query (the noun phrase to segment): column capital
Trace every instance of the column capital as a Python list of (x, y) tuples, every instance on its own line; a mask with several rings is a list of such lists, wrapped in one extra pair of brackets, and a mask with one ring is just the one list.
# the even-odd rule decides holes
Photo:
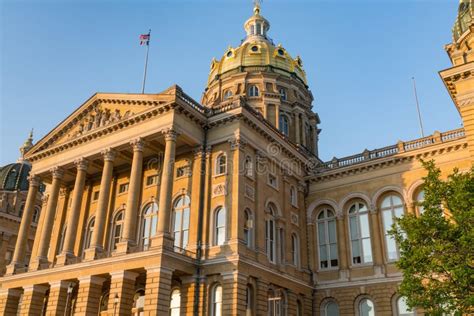
[(78, 171), (80, 170), (83, 171), (87, 171), (88, 165), (89, 163), (87, 159), (81, 157), (81, 158), (75, 160), (74, 163)]
[(49, 194), (44, 194), (41, 198), (42, 204), (44, 205), (45, 203), (46, 205), (49, 199)]
[(140, 152), (144, 150), (145, 143), (141, 137), (134, 139), (130, 141), (130, 145), (132, 146), (134, 152), (140, 151), (138, 152)]
[(41, 180), (41, 178), (35, 174), (30, 174), (28, 177), (30, 187), (31, 186), (39, 187)]
[(164, 130), (163, 133), (165, 137), (165, 140), (166, 142), (171, 141), (175, 142), (177, 138), (178, 134), (175, 129), (169, 128), (171, 129)]
[(197, 145), (193, 150), (193, 154), (195, 159), (204, 158), (206, 153), (205, 150), (204, 146), (200, 145)]
[(115, 159), (117, 153), (114, 149), (110, 148), (107, 148), (102, 151), (101, 152), (102, 157), (103, 155), (103, 160), (113, 162)]
[(70, 189), (66, 187), (62, 187), (61, 189), (60, 187), (59, 195), (62, 197), (68, 194), (70, 190)]
[(63, 168), (59, 167), (60, 166), (56, 166), (52, 168), (51, 167), (50, 171), (54, 179), (62, 179), (64, 175), (64, 171)]
[(229, 141), (231, 148), (232, 151), (237, 150), (242, 150), (246, 147), (247, 143), (246, 141), (239, 136), (233, 139), (229, 140)]

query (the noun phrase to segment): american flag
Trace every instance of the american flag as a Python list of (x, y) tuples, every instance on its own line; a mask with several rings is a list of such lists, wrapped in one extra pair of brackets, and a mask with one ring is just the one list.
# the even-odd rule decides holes
[(146, 34), (141, 34), (140, 37), (140, 45), (149, 45), (150, 37), (150, 33)]

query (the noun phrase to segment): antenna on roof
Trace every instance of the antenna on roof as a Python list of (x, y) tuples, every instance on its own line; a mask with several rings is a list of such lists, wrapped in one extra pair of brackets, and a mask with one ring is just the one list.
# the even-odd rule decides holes
[(414, 90), (414, 93), (416, 104), (418, 116), (420, 128), (422, 138), (426, 137), (424, 135), (424, 133), (423, 124), (421, 114), (418, 97), (417, 93), (416, 82), (414, 77), (412, 77)]

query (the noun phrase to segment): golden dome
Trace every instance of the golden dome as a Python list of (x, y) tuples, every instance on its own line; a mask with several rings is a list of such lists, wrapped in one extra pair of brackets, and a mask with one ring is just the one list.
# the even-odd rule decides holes
[(465, 34), (474, 23), (474, 0), (461, 0), (459, 5), (458, 14), (455, 24), (453, 28), (453, 38), (455, 42)]
[(247, 33), (247, 37), (238, 48), (229, 47), (220, 60), (212, 59), (208, 81), (208, 87), (216, 80), (227, 74), (233, 74), (238, 72), (253, 71), (266, 71), (273, 72), (297, 78), (307, 85), (306, 75), (303, 69), (303, 64), (300, 57), (292, 58), (286, 50), (280, 44), (276, 46), (273, 44), (272, 40), (267, 37), (267, 33), (270, 27), (270, 23), (265, 18), (260, 15), (260, 6), (257, 4), (254, 9), (254, 15), (245, 22), (244, 27)]

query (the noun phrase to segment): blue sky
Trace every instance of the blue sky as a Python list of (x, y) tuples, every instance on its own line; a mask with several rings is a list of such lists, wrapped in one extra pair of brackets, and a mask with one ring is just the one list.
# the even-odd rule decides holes
[[(140, 92), (145, 50), (138, 43), (138, 35), (152, 29), (148, 79), (146, 93), (159, 92), (176, 83), (199, 102), (207, 80), (210, 62), (213, 57), (220, 58), (229, 45), (237, 46), (244, 36), (243, 23), (252, 13), (252, 2), (248, 0), (141, 1), (39, 0), (0, 0), (0, 44), (1, 60), (0, 83), (0, 166), (18, 159), (18, 147), (22, 144), (31, 128), (35, 128), (35, 140), (39, 140), (95, 92)], [(327, 160), (393, 144), (400, 140), (409, 140), (420, 137), (411, 78), (416, 77), (426, 134), (460, 127), (461, 120), (437, 73), (451, 65), (443, 48), (451, 39), (451, 28), (455, 19), (458, 1), (450, 0), (330, 0), (324, 1), (264, 0), (262, 13), (271, 23), (270, 35), (276, 43), (281, 43), (293, 56), (301, 55), (314, 98), (314, 109), (321, 117), (320, 157)]]

